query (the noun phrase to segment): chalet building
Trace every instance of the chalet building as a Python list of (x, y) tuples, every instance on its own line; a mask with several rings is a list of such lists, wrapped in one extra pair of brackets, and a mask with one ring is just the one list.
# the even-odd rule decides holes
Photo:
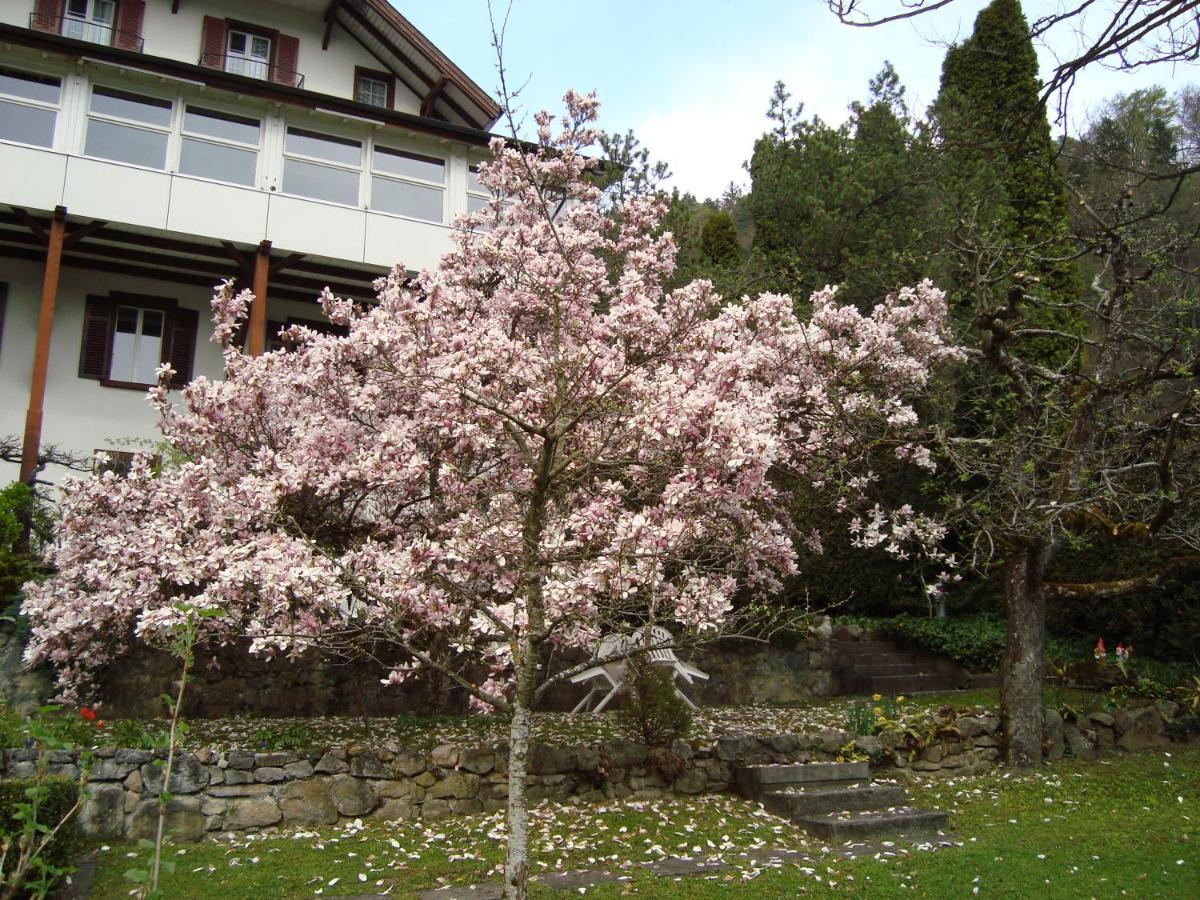
[(0, 479), (30, 478), (41, 446), (54, 445), (79, 456), (153, 448), (155, 417), (143, 396), (161, 362), (171, 361), (181, 385), (198, 374), (221, 377), (220, 349), (207, 339), (212, 285), (229, 276), (257, 293), (245, 340), (251, 354), (271, 348), (282, 325), (321, 320), (315, 299), (325, 285), (341, 296), (370, 298), (372, 281), (399, 261), (412, 270), (432, 265), (449, 249), (453, 218), (487, 201), (473, 175), (499, 111), (497, 103), (384, 0), (0, 0), (0, 434), (24, 440), (21, 468), (7, 464)]

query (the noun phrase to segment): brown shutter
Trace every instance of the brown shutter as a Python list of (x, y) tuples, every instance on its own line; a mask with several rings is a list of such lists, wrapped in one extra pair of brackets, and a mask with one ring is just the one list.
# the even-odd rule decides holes
[(201, 46), (202, 52), (200, 64), (205, 67), (223, 70), (226, 52), (227, 24), (225, 20), (209, 16), (205, 16), (203, 21)]
[(198, 311), (179, 307), (172, 312), (170, 324), (170, 342), (168, 359), (176, 373), (171, 381), (171, 388), (181, 388), (191, 381), (193, 376), (193, 366), (198, 326)]
[(78, 374), (82, 378), (100, 379), (107, 378), (109, 362), (112, 304), (109, 298), (89, 295), (86, 300), (83, 331)]
[(282, 34), (276, 34), (274, 42), (274, 58), (271, 73), (271, 80), (277, 83), (292, 86), (296, 86), (299, 80), (297, 71), (299, 58), (299, 42), (298, 38)]
[(36, 0), (32, 27), (36, 30), (54, 33), (60, 32), (63, 5), (61, 0)]
[(137, 52), (141, 50), (141, 38), (145, 7), (145, 0), (119, 0), (116, 17), (116, 32), (114, 36), (113, 45), (119, 48)]

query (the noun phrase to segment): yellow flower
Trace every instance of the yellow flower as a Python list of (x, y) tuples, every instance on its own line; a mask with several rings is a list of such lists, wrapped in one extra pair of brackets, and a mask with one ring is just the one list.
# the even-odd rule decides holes
[(881, 707), (875, 707), (874, 710), (873, 710), (876, 716), (882, 716), (882, 711)]
[(874, 702), (878, 702), (882, 700), (882, 695), (881, 695), (877, 693), (872, 695), (872, 699)]
[(901, 695), (896, 698), (896, 702), (899, 703), (904, 703), (906, 699), (903, 695)]

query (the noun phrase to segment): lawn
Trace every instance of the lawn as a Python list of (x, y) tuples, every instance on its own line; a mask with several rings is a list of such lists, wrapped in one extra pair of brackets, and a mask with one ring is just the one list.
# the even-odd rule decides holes
[[(960, 845), (936, 850), (879, 846), (852, 860), (744, 801), (722, 796), (610, 805), (543, 805), (534, 812), (534, 873), (582, 869), (619, 875), (624, 880), (571, 886), (571, 893), (600, 897), (783, 897), (799, 895), (982, 897), (1195, 897), (1200, 881), (1196, 828), (1200, 820), (1200, 746), (1155, 753), (1114, 756), (1096, 763), (1067, 759), (1030, 775), (998, 771), (981, 777), (919, 780), (910, 786), (914, 802), (953, 811), (953, 828)], [(293, 831), (216, 840), (169, 850), (176, 870), (165, 878), (165, 896), (173, 898), (244, 898), (367, 895), (381, 893), (407, 898), (426, 888), (497, 881), (502, 852), (503, 818), (494, 814), (429, 823), (388, 824), (368, 823), (318, 831)], [(129, 894), (121, 873), (144, 864), (146, 849), (108, 844), (95, 852), (99, 867), (91, 897), (116, 898)], [(654, 874), (639, 864), (674, 858), (706, 858), (726, 865), (706, 874), (677, 877)], [(534, 896), (560, 895), (543, 886), (534, 888)]]

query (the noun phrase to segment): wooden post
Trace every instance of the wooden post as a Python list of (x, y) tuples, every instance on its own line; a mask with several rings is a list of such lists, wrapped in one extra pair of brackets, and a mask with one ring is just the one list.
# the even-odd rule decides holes
[(267, 317), (266, 313), (268, 280), (270, 269), (270, 258), (271, 242), (264, 240), (258, 246), (255, 259), (252, 289), (255, 297), (249, 313), (247, 344), (247, 351), (250, 356), (262, 355), (266, 347), (266, 339)]
[(22, 449), (20, 476), (21, 483), (31, 484), (36, 474), (43, 419), (43, 406), (48, 370), (48, 360), (59, 277), (67, 211), (65, 207), (59, 205), (54, 212), (48, 233), (46, 262), (44, 272), (29, 398)]

